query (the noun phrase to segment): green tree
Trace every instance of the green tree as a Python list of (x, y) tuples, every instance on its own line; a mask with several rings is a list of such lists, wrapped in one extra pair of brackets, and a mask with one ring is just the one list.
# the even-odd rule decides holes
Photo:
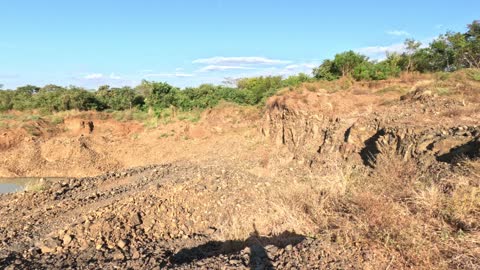
[(313, 74), (316, 79), (322, 80), (326, 80), (330, 81), (335, 80), (339, 78), (340, 73), (336, 68), (335, 63), (331, 60), (327, 59), (322, 62), (322, 64), (318, 67), (313, 69)]
[(263, 77), (246, 78), (238, 80), (237, 86), (240, 90), (245, 92), (246, 103), (252, 105), (258, 104), (262, 101), (276, 93), (282, 85), (282, 76), (269, 76)]
[(13, 107), (12, 101), (13, 95), (13, 91), (5, 90), (0, 90), (0, 111), (7, 111), (12, 109)]
[(407, 61), (406, 71), (409, 72), (413, 71), (415, 66), (414, 56), (417, 51), (421, 46), (421, 43), (412, 39), (406, 39), (404, 43), (405, 49), (406, 50), (405, 54), (407, 58), (408, 62)]
[(151, 108), (157, 108), (161, 109), (170, 107), (172, 105), (176, 106), (176, 100), (179, 89), (172, 86), (165, 82), (156, 82), (142, 81), (142, 89), (146, 90), (147, 95), (145, 98), (145, 104)]
[(27, 86), (18, 87), (15, 91), (12, 100), (12, 108), (16, 110), (24, 110), (31, 109), (35, 108), (34, 94), (36, 94), (40, 89), (39, 87), (31, 85), (25, 85)]
[(103, 86), (100, 86), (96, 94), (97, 99), (102, 103), (108, 108), (115, 110), (122, 110), (131, 109), (136, 106), (140, 106), (143, 105), (143, 99), (137, 95), (135, 90), (130, 87), (115, 88), (111, 88), (107, 85)]
[(335, 69), (340, 71), (340, 72), (343, 77), (347, 76), (351, 76), (354, 69), (358, 66), (368, 61), (367, 57), (360, 54), (354, 52), (350, 50), (350, 51), (345, 52), (335, 55), (333, 62)]

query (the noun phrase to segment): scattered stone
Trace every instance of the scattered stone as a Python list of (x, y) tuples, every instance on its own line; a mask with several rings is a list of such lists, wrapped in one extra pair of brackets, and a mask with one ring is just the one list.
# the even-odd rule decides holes
[(64, 234), (63, 241), (63, 245), (66, 246), (67, 246), (72, 242), (73, 238), (71, 235), (66, 234), (65, 236)]
[(127, 244), (125, 240), (122, 240), (118, 241), (117, 245), (120, 249), (124, 249), (127, 245)]

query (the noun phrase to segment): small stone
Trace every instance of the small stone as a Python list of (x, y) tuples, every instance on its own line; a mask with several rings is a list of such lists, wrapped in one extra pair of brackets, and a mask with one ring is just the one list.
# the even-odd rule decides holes
[(132, 226), (134, 227), (142, 224), (141, 217), (140, 219), (140, 215), (139, 213), (135, 213), (130, 217), (129, 221), (131, 225)]
[(232, 265), (237, 265), (241, 263), (241, 261), (239, 260), (231, 259), (233, 260), (229, 260), (229, 264)]
[(113, 254), (113, 259), (116, 260), (124, 260), (125, 258), (125, 257), (122, 252), (118, 251)]
[(41, 246), (40, 249), (42, 253), (52, 253), (56, 250), (53, 248), (51, 248), (47, 246)]
[(73, 239), (71, 235), (67, 234), (66, 233), (64, 237), (63, 235), (63, 244), (64, 246), (68, 246), (72, 241)]
[(132, 259), (138, 259), (140, 258), (140, 254), (138, 250), (136, 249), (135, 248), (132, 252)]
[(118, 240), (117, 246), (122, 249), (124, 249), (127, 245), (126, 241), (124, 240), (120, 240), (119, 242)]

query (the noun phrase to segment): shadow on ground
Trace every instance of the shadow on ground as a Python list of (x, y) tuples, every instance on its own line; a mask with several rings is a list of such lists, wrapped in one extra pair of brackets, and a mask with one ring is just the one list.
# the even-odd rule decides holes
[(170, 258), (172, 265), (178, 265), (187, 264), (192, 262), (222, 255), (230, 255), (238, 253), (249, 246), (250, 250), (248, 265), (251, 269), (274, 269), (265, 247), (273, 245), (274, 246), (282, 249), (290, 245), (294, 246), (302, 242), (306, 237), (287, 231), (275, 236), (269, 237), (264, 237), (260, 236), (256, 228), (249, 238), (243, 241), (238, 240), (220, 241), (210, 241), (205, 244), (189, 249), (183, 249)]

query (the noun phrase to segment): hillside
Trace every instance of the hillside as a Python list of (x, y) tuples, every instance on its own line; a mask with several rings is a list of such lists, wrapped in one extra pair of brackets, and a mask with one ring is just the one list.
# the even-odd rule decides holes
[[(286, 88), (268, 99), (264, 108), (223, 104), (198, 115), (172, 115), (152, 125), (148, 117), (140, 121), (130, 115), (96, 112), (70, 112), (34, 117), (18, 112), (3, 114), (0, 136), (0, 176), (62, 176), (68, 178), (60, 182), (41, 181), (33, 190), (0, 196), (0, 268), (13, 269), (27, 268), (140, 269), (407, 269), (478, 269), (480, 262), (480, 82), (461, 70), (446, 77), (438, 75), (404, 75), (399, 78), (375, 82), (327, 81), (305, 83), (295, 88)], [(93, 120), (94, 128), (92, 132), (83, 123)]]

